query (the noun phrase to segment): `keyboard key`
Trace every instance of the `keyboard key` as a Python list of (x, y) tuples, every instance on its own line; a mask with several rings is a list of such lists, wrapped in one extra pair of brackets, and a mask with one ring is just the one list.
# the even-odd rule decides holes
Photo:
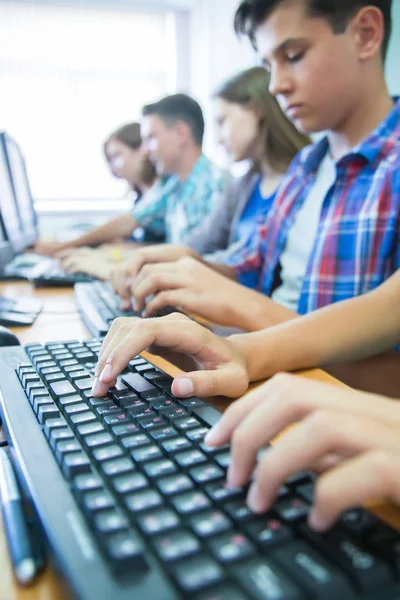
[(144, 434), (137, 434), (128, 436), (122, 438), (121, 443), (123, 447), (129, 450), (130, 449), (137, 448), (149, 444), (149, 438)]
[(46, 404), (38, 406), (37, 416), (39, 423), (44, 424), (47, 420), (52, 419), (54, 419), (60, 416), (59, 410), (53, 405)]
[(238, 588), (228, 584), (224, 584), (213, 587), (209, 590), (199, 594), (195, 596), (194, 600), (248, 600), (248, 596), (243, 595), (243, 594)]
[(50, 384), (49, 388), (53, 396), (57, 399), (62, 398), (60, 397), (76, 394), (76, 390), (68, 380), (63, 380), (65, 381), (60, 381)]
[(88, 411), (84, 412), (73, 415), (70, 416), (69, 419), (72, 426), (75, 427), (79, 425), (87, 424), (96, 421), (96, 418), (92, 412)]
[(63, 428), (58, 428), (51, 430), (49, 435), (48, 440), (54, 452), (56, 445), (59, 440), (68, 440), (75, 439), (73, 433), (67, 426)]
[(87, 390), (92, 389), (93, 382), (93, 378), (91, 377), (87, 377), (89, 378), (81, 379), (75, 379), (74, 381), (74, 385), (77, 389), (79, 391)]
[(224, 476), (224, 471), (215, 465), (210, 463), (204, 463), (206, 464), (194, 468), (189, 471), (189, 475), (192, 477), (195, 482), (201, 484), (220, 479)]
[(244, 534), (236, 532), (231, 533), (227, 533), (211, 539), (209, 543), (209, 548), (213, 555), (220, 561), (224, 563), (229, 563), (247, 558), (255, 553), (256, 548), (253, 544)]
[(303, 594), (298, 586), (293, 583), (279, 567), (276, 566), (266, 558), (254, 558), (242, 565), (238, 565), (233, 572), (233, 575), (250, 597), (259, 600), (269, 600), (273, 599), (280, 600), (308, 600), (308, 597)]
[(146, 462), (150, 460), (162, 457), (162, 454), (158, 447), (154, 445), (150, 445), (142, 448), (138, 448), (132, 451), (131, 455), (133, 459), (136, 463), (141, 463)]
[[(186, 593), (193, 593), (222, 582), (224, 575), (222, 568), (213, 560), (205, 555), (199, 554), (199, 555), (183, 561), (178, 564), (172, 572), (178, 586)], [(277, 599), (281, 600), (280, 597), (276, 596)]]
[(253, 541), (264, 548), (268, 548), (272, 545), (287, 541), (293, 539), (293, 532), (279, 520), (269, 517), (266, 519), (264, 515), (263, 517), (259, 517), (245, 525), (245, 531)]
[(108, 537), (105, 544), (105, 551), (112, 564), (115, 571), (119, 573), (131, 573), (132, 571), (142, 572), (147, 569), (147, 563), (144, 557), (141, 543), (133, 533), (128, 531), (114, 534)]
[(76, 452), (74, 453), (66, 454), (63, 459), (62, 468), (66, 479), (71, 480), (73, 477), (82, 473), (87, 473), (91, 471), (90, 465), (90, 461), (83, 452)]
[(167, 561), (167, 562), (185, 558), (199, 551), (201, 547), (197, 538), (192, 534), (184, 530), (177, 530), (166, 534), (153, 540), (154, 547), (156, 552), (162, 561)]
[(98, 462), (104, 461), (121, 457), (123, 454), (123, 450), (115, 444), (98, 448), (92, 451), (93, 458)]
[(179, 466), (184, 468), (189, 467), (206, 462), (207, 461), (206, 456), (197, 449), (193, 450), (182, 452), (175, 455), (175, 459)]
[(119, 494), (124, 494), (141, 490), (148, 487), (148, 481), (144, 475), (136, 472), (116, 477), (112, 480), (112, 484), (115, 490)]
[(71, 440), (61, 440), (57, 442), (55, 449), (56, 458), (59, 463), (61, 463), (65, 455), (72, 452), (81, 452), (81, 447), (75, 438)]
[(270, 555), (271, 559), (278, 563), (284, 572), (300, 583), (302, 587), (306, 589), (310, 597), (320, 600), (345, 600), (354, 598), (354, 590), (344, 575), (332, 564), (331, 564), (313, 549), (308, 546), (305, 542), (300, 541), (296, 541), (272, 551)]
[(162, 505), (162, 498), (160, 494), (156, 491), (151, 489), (146, 489), (140, 492), (126, 496), (125, 501), (127, 507), (130, 512), (136, 513), (155, 508)]
[(136, 373), (129, 373), (121, 376), (122, 382), (132, 389), (140, 396), (142, 392), (151, 391), (156, 391), (156, 388), (150, 382), (145, 379), (140, 375)]
[(104, 431), (102, 432), (91, 435), (85, 437), (85, 444), (88, 449), (96, 448), (111, 444), (113, 440), (112, 436), (107, 432)]
[(389, 584), (393, 578), (392, 572), (387, 564), (379, 558), (370, 552), (347, 532), (339, 527), (336, 527), (325, 534), (318, 534), (311, 530), (306, 524), (302, 524), (299, 529), (300, 533), (305, 537), (345, 571), (360, 588), (365, 591), (370, 591)]
[(198, 428), (190, 430), (186, 433), (188, 439), (192, 441), (198, 442), (203, 440), (204, 436), (208, 433), (209, 429), (204, 427), (202, 428)]
[(224, 509), (227, 513), (234, 521), (239, 522), (244, 522), (250, 520), (256, 516), (247, 505), (245, 497), (244, 499), (231, 500), (227, 501), (224, 505)]
[(111, 430), (114, 436), (118, 438), (122, 438), (131, 434), (140, 432), (139, 431), (139, 429), (137, 425), (133, 423), (126, 423), (118, 425), (112, 427)]
[(101, 423), (97, 422), (90, 422), (92, 423), (83, 424), (78, 426), (76, 431), (77, 431), (78, 436), (80, 436), (84, 438), (93, 434), (106, 432), (104, 427)]
[(125, 516), (119, 511), (115, 509), (105, 510), (98, 513), (94, 516), (93, 522), (94, 528), (102, 533), (110, 534), (127, 528), (129, 524)]
[(216, 482), (205, 486), (205, 490), (210, 497), (212, 499), (217, 502), (223, 502), (231, 498), (236, 498), (244, 495), (244, 491), (243, 488), (230, 488), (226, 487), (225, 481), (220, 482)]
[(172, 438), (176, 436), (177, 435), (177, 431), (171, 426), (170, 427), (166, 427), (159, 429), (154, 430), (149, 432), (151, 438), (156, 441), (160, 441)]
[(166, 496), (174, 495), (194, 488), (194, 485), (192, 481), (187, 475), (183, 474), (180, 474), (161, 478), (156, 481), (156, 484), (161, 493)]
[(174, 422), (174, 426), (181, 432), (185, 432), (191, 429), (198, 429), (200, 425), (199, 421), (193, 417), (188, 416), (184, 418), (175, 420)]
[(93, 513), (97, 511), (106, 509), (113, 508), (115, 504), (113, 499), (111, 495), (104, 489), (97, 490), (88, 492), (83, 495), (83, 505), (85, 509), (89, 514)]
[(182, 437), (175, 437), (175, 438), (165, 440), (165, 441), (161, 442), (161, 447), (169, 454), (175, 454), (176, 452), (191, 448), (193, 447), (190, 442), (186, 438)]
[(229, 530), (233, 527), (232, 523), (221, 511), (215, 510), (209, 510), (193, 516), (189, 520), (189, 524), (196, 535), (202, 538), (210, 537)]
[(89, 473), (76, 476), (73, 481), (73, 488), (77, 493), (81, 494), (85, 492), (90, 491), (98, 490), (102, 488), (102, 482), (100, 478), (92, 473)]
[(215, 457), (215, 461), (217, 462), (219, 466), (225, 469), (227, 469), (229, 465), (231, 460), (231, 456), (230, 452), (224, 452), (224, 453), (216, 455)]
[(171, 502), (174, 507), (179, 514), (186, 515), (191, 514), (210, 507), (211, 504), (210, 501), (204, 493), (200, 491), (191, 491), (184, 494), (179, 495), (171, 498)]
[(274, 507), (275, 512), (285, 521), (289, 522), (301, 519), (307, 516), (311, 506), (300, 498), (296, 497), (292, 497), (285, 500), (283, 500), (276, 503)]
[(220, 411), (215, 408), (210, 406), (196, 408), (192, 411), (192, 415), (201, 421), (205, 425), (211, 428), (219, 421), (222, 415)]
[(169, 530), (177, 528), (179, 524), (179, 519), (175, 512), (167, 508), (155, 509), (149, 513), (142, 514), (137, 524), (145, 535), (157, 535)]
[(102, 471), (106, 477), (113, 477), (119, 475), (123, 473), (132, 472), (134, 468), (132, 461), (128, 457), (124, 457), (105, 461), (101, 463), (100, 467)]
[(143, 466), (143, 470), (148, 477), (152, 479), (175, 473), (177, 469), (174, 463), (170, 459), (164, 458), (159, 460), (153, 461)]

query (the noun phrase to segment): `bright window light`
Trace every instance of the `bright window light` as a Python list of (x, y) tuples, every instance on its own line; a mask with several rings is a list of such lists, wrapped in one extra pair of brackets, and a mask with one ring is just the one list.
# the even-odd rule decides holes
[(62, 6), (34, 3), (15, 2), (0, 4), (0, 129), (5, 129), (18, 141), (25, 155), (34, 198), (40, 200), (74, 199), (93, 200), (121, 197), (127, 188), (110, 175), (102, 154), (102, 144), (107, 135), (121, 124), (138, 119), (143, 105), (176, 90), (176, 64), (173, 14), (165, 11), (151, 11)]

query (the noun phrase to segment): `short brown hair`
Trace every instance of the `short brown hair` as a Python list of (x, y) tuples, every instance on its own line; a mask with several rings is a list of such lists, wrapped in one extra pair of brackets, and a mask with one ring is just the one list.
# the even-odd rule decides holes
[[(361, 8), (368, 6), (373, 6), (379, 9), (383, 15), (385, 28), (381, 54), (385, 60), (391, 35), (392, 25), (391, 12), (392, 0), (304, 0), (307, 10), (307, 14), (313, 17), (317, 17), (326, 19), (336, 34), (343, 33), (350, 21)], [(236, 33), (247, 35), (255, 48), (255, 31), (265, 20), (284, 0), (243, 0), (236, 12), (234, 20), (234, 24)]]
[(261, 114), (260, 125), (264, 139), (264, 155), (269, 165), (275, 170), (282, 173), (286, 172), (295, 155), (310, 142), (309, 138), (297, 130), (294, 124), (283, 113), (276, 99), (269, 91), (270, 76), (263, 67), (254, 67), (239, 73), (225, 82), (215, 91), (214, 96), (236, 104), (255, 109)]

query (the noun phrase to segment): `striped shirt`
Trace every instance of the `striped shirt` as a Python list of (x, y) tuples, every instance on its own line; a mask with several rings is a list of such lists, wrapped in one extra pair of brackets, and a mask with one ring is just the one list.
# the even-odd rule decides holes
[[(399, 236), (400, 224), (400, 103), (398, 100), (389, 115), (365, 140), (335, 163), (336, 180), (324, 197), (316, 235), (308, 261), (297, 309), (298, 313), (304, 314), (332, 303), (360, 295), (377, 287), (400, 267)], [(319, 168), (329, 148), (328, 139), (324, 138), (317, 143), (302, 150), (294, 160), (279, 188), (271, 209), (255, 234), (243, 243), (226, 262), (236, 270), (240, 282), (243, 273), (254, 272), (257, 278), (257, 290), (270, 296), (277, 283), (281, 257), (297, 213), (303, 205), (314, 185)]]
[(183, 182), (176, 176), (169, 177), (165, 184), (156, 188), (133, 208), (133, 217), (141, 226), (150, 228), (154, 232), (160, 233), (165, 232), (166, 242), (176, 244), (184, 244), (189, 233), (198, 226), (201, 222), (221, 200), (226, 191), (230, 181), (230, 175), (215, 165), (205, 156), (201, 155), (192, 170), (187, 179)]

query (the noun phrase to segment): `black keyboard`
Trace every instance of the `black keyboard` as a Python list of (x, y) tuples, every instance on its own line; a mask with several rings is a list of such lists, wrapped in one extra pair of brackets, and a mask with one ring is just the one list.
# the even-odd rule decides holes
[(10, 263), (5, 266), (1, 279), (18, 279), (16, 280), (26, 279), (32, 281), (35, 287), (72, 286), (76, 283), (94, 281), (94, 278), (84, 273), (69, 273), (63, 270), (56, 259), (33, 254), (22, 255), (18, 256)]
[(36, 318), (41, 311), (43, 306), (41, 301), (35, 298), (17, 299), (2, 297), (0, 297), (0, 325), (7, 326), (27, 326), (33, 324)]
[(103, 398), (92, 398), (90, 391), (100, 340), (82, 342), (72, 341), (0, 349), (2, 417), (23, 484), (34, 503), (55, 560), (70, 587), (73, 596), (82, 600), (180, 600), (351, 600), (392, 600), (399, 599), (400, 535), (363, 509), (348, 511), (334, 528), (324, 535), (316, 534), (305, 523), (313, 496), (314, 478), (308, 473), (298, 473), (281, 488), (277, 501), (267, 514), (257, 516), (245, 505), (246, 489), (228, 489), (223, 485), (230, 458), (229, 448), (211, 449), (202, 442), (205, 434), (221, 415), (214, 407), (198, 398), (176, 399), (171, 392), (171, 378), (140, 356), (133, 358), (113, 389)]
[[(115, 294), (110, 283), (98, 281), (90, 283), (79, 283), (75, 285), (74, 290), (76, 301), (83, 320), (91, 334), (97, 337), (101, 337), (106, 335), (113, 320), (119, 317), (140, 317), (142, 313), (131, 310), (122, 311), (120, 308), (120, 300), (119, 296)], [(157, 316), (164, 316), (178, 310), (171, 307), (165, 307), (159, 312)]]

